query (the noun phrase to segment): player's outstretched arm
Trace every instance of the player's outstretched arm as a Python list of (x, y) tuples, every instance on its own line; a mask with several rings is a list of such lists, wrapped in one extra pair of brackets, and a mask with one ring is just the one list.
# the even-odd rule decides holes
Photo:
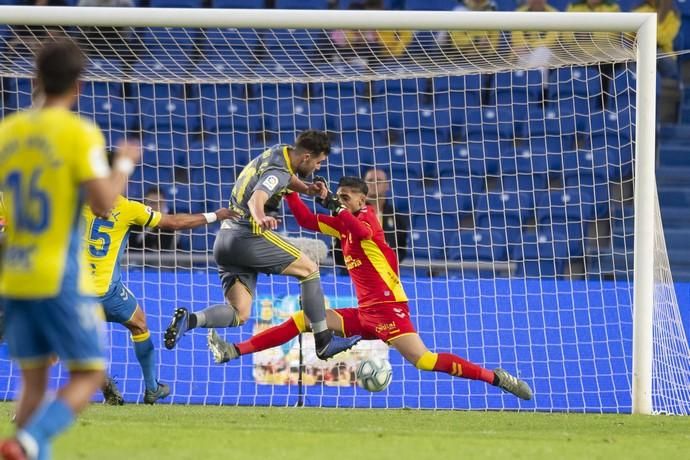
[(291, 175), (287, 188), (292, 191), (312, 196), (318, 196), (324, 199), (328, 193), (327, 187), (325, 183), (317, 180), (310, 184), (305, 183), (295, 175)]
[(299, 225), (306, 229), (326, 234), (339, 238), (344, 229), (339, 220), (335, 217), (324, 214), (315, 214), (306, 206), (297, 193), (289, 193), (285, 199), (290, 209)]
[[(117, 148), (112, 170), (108, 176), (89, 180), (83, 183), (86, 193), (86, 201), (91, 210), (96, 216), (106, 218), (108, 217), (116, 199), (124, 190), (130, 175), (133, 172), (135, 165), (139, 160), (141, 153), (139, 144), (126, 141), (122, 141)], [(105, 167), (107, 171), (107, 163)]]
[(226, 208), (221, 208), (216, 211), (211, 213), (187, 214), (186, 213), (174, 214), (163, 214), (157, 226), (164, 230), (179, 230), (190, 229), (213, 223), (214, 222), (229, 219), (236, 219), (239, 214)]

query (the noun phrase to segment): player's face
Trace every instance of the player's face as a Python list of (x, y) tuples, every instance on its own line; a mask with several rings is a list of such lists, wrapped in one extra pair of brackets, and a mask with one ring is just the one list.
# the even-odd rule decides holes
[(343, 205), (351, 212), (356, 212), (360, 210), (364, 207), (366, 200), (366, 195), (357, 190), (346, 186), (342, 186), (344, 187), (339, 187), (336, 193), (338, 198)]
[(316, 171), (319, 171), (321, 167), (321, 163), (326, 160), (326, 155), (323, 153), (317, 154), (309, 152), (306, 152), (303, 156), (301, 163), (297, 166), (296, 171), (300, 177), (307, 177)]

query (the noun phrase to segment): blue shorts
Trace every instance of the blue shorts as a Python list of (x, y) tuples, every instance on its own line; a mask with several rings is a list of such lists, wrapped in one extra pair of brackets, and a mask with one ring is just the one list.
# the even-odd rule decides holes
[(62, 295), (54, 298), (37, 300), (13, 299), (5, 299), (5, 336), (11, 357), (19, 362), (20, 366), (25, 369), (47, 366), (56, 354), (70, 370), (105, 370), (104, 345), (105, 338), (104, 324), (99, 314), (99, 308), (92, 299), (74, 295)]
[(112, 285), (106, 293), (97, 300), (102, 304), (105, 315), (106, 321), (118, 323), (122, 324), (130, 320), (134, 314), (138, 304), (132, 293), (120, 280)]

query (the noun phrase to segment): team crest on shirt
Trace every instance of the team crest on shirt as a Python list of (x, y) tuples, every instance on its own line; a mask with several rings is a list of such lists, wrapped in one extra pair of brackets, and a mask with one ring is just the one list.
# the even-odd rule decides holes
[(274, 191), (278, 184), (278, 178), (272, 175), (265, 178), (262, 184), (270, 191)]

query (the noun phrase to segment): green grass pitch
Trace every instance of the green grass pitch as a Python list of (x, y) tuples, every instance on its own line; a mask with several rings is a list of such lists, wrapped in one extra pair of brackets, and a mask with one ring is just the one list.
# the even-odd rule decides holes
[[(59, 438), (55, 446), (55, 459), (139, 460), (214, 459), (344, 460), (467, 459), (523, 458), (528, 459), (617, 459), (622, 458), (659, 459), (690, 458), (690, 417), (494, 412), (479, 412), (400, 410), (216, 407), (159, 405), (155, 406), (129, 405), (118, 407), (92, 405), (80, 418), (68, 433)], [(13, 431), (9, 421), (13, 405), (0, 403), (3, 436)]]

